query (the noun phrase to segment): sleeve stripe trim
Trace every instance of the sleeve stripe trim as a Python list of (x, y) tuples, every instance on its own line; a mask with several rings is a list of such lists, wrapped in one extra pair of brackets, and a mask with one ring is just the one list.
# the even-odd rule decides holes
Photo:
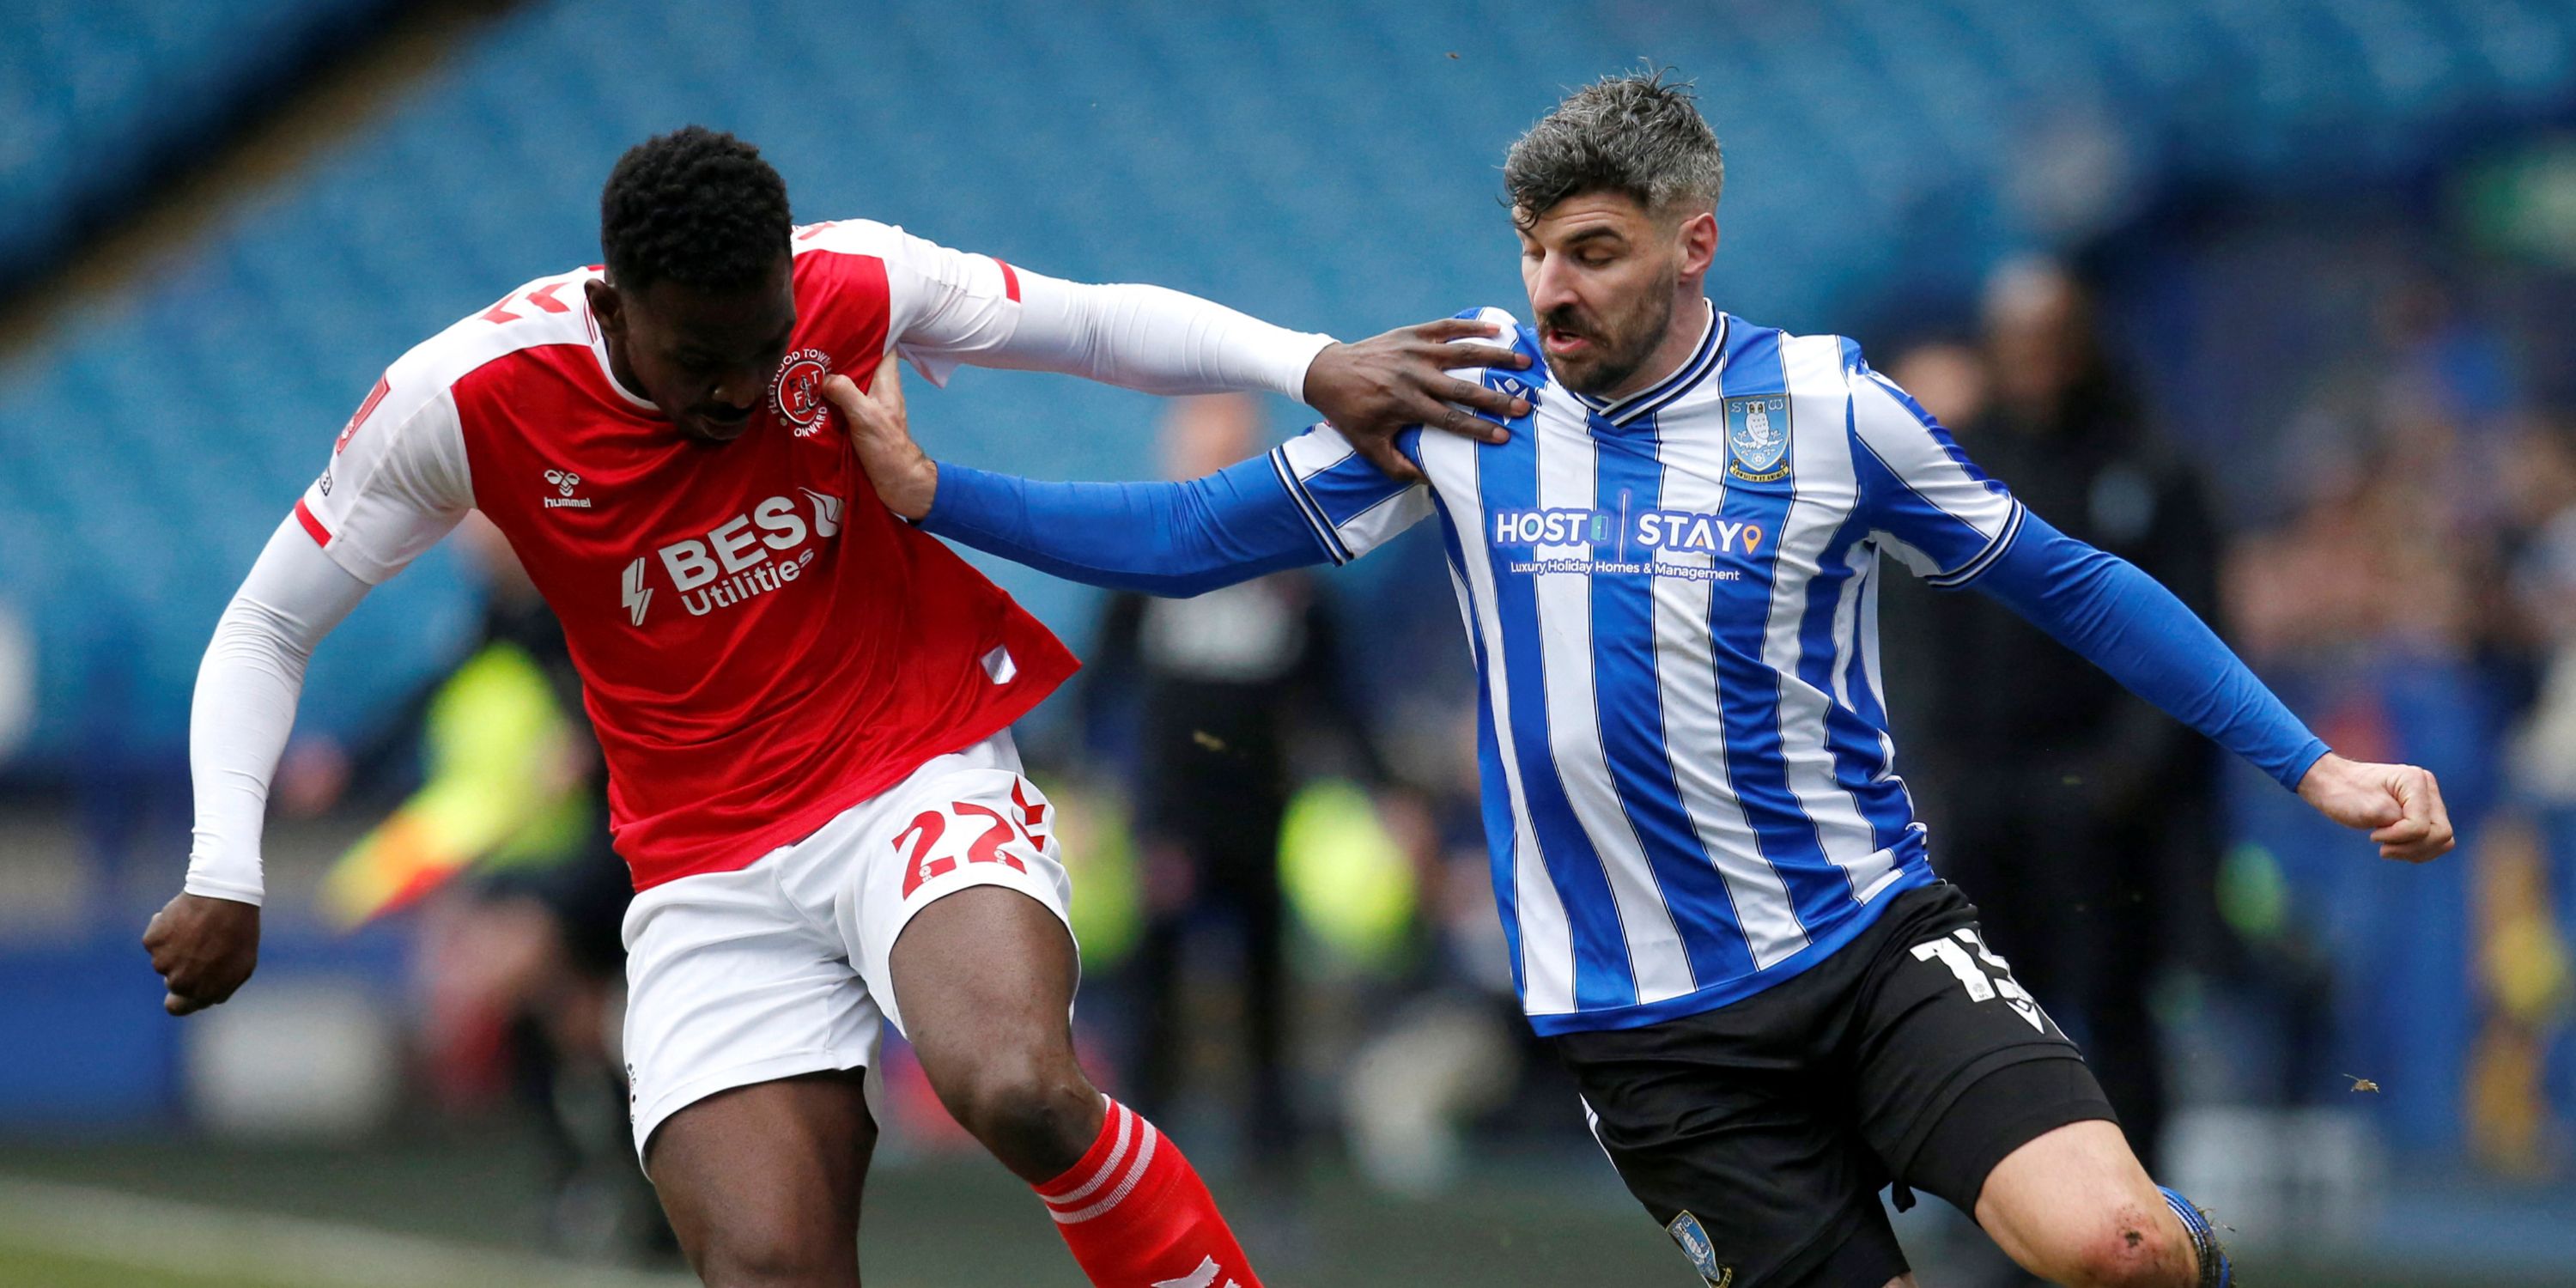
[(1350, 562), (1352, 557), (1323, 513), (1322, 508), (1306, 490), (1288, 461), (1284, 447), (1270, 453), (1275, 472), (1322, 545), (1330, 560), (1337, 566)]
[(1015, 269), (1006, 261), (994, 256), (994, 262), (1000, 269), (1007, 299), (1015, 304), (1021, 302), (1021, 288)]
[(1338, 466), (1357, 457), (1357, 448), (1341, 437), (1336, 429), (1332, 436), (1341, 443), (1342, 451), (1328, 460), (1315, 463), (1311, 468), (1301, 467), (1292, 451), (1315, 436), (1311, 435), (1294, 438), (1275, 449), (1291, 474), (1301, 477), (1312, 477), (1326, 473)]
[[(1903, 489), (1904, 493), (1929, 512), (1937, 514), (1973, 531), (1983, 532), (1973, 518), (1957, 513), (1926, 496), (1868, 440), (1868, 436), (1857, 429), (1855, 409), (1847, 403), (1847, 439), (1859, 452), (1865, 453)], [(1951, 578), (1964, 577), (1967, 569), (1990, 557), (2001, 548), (2019, 522), (2022, 503), (1988, 482), (1985, 486), (1989, 494), (2006, 498), (2009, 507), (2000, 529), (1974, 559), (1951, 573), (1923, 578), (1928, 584), (1943, 586), (1960, 584)]]
[(1368, 521), (1370, 516), (1378, 513), (1391, 504), (1402, 501), (1412, 489), (1408, 487), (1399, 487), (1387, 493), (1341, 522), (1340, 527), (1355, 527)]
[(299, 498), (294, 507), (293, 514), (305, 532), (321, 547), (328, 548), (333, 536), (325, 525), (314, 515), (305, 501)]
[(2018, 533), (2028, 509), (2017, 500), (2002, 531), (1975, 557), (1951, 573), (1925, 578), (1926, 584), (1939, 588), (1954, 588), (1967, 584), (1992, 566), (2011, 545)]

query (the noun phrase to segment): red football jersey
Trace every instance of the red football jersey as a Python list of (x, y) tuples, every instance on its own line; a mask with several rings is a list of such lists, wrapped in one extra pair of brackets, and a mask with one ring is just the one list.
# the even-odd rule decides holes
[(800, 227), (794, 241), (795, 334), (764, 405), (740, 439), (718, 446), (688, 440), (614, 379), (583, 288), (597, 268), (536, 280), (418, 347), (393, 365), (339, 436), (330, 465), (295, 507), (300, 523), (339, 565), (368, 582), (382, 581), (477, 508), (498, 526), (563, 624), (608, 769), (612, 834), (640, 889), (692, 873), (740, 868), (897, 782), (923, 761), (999, 732), (1060, 684), (1079, 664), (1049, 631), (941, 543), (897, 519), (875, 498), (819, 385), (833, 371), (868, 384), (882, 355), (898, 347), (934, 374), (1007, 341), (1018, 305), (1017, 276), (1001, 261), (961, 254), (867, 221)]

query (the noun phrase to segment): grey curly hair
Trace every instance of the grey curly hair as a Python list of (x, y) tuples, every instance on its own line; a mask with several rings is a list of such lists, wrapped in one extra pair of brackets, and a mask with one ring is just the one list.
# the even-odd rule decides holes
[(1715, 208), (1723, 188), (1724, 166), (1718, 139), (1698, 110), (1690, 81), (1668, 80), (1666, 70), (1605, 77), (1574, 92), (1512, 144), (1504, 166), (1504, 183), (1515, 221), (1526, 226), (1563, 200), (1587, 191), (1623, 192), (1654, 213)]

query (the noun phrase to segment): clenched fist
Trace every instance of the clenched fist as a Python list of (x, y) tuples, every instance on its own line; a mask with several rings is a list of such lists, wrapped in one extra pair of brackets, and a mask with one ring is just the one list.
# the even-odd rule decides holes
[(166, 981), (165, 1011), (180, 1017), (228, 1000), (251, 975), (256, 965), (260, 926), (260, 907), (239, 901), (181, 893), (152, 918), (141, 940), (155, 969)]
[(2434, 776), (2418, 766), (2351, 761), (2330, 753), (2318, 761), (2298, 784), (2298, 794), (2322, 815), (2346, 827), (2368, 831), (2384, 858), (2413, 863), (2424, 863), (2451, 850), (2455, 834)]

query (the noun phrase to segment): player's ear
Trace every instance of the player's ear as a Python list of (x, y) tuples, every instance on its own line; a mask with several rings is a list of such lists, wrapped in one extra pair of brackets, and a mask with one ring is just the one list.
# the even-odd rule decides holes
[(591, 311), (605, 334), (623, 338), (624, 320), (622, 313), (622, 300), (616, 289), (602, 277), (585, 283), (585, 295)]
[(1719, 238), (1718, 227), (1713, 211), (1700, 211), (1683, 220), (1678, 231), (1682, 270), (1685, 275), (1704, 273), (1712, 264)]

